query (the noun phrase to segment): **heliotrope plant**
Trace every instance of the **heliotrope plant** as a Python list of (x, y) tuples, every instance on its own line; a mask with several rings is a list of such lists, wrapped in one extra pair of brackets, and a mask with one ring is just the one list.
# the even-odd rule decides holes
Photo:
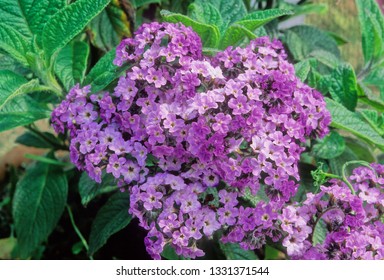
[[(237, 242), (245, 249), (254, 249), (262, 247), (268, 237), (277, 243), (283, 236), (277, 218), (281, 210), (297, 190), (298, 164), (305, 139), (325, 136), (331, 118), (321, 94), (303, 83), (295, 75), (294, 67), (286, 60), (286, 54), (279, 40), (270, 41), (266, 36), (250, 42), (245, 48), (231, 47), (213, 57), (203, 56), (200, 38), (195, 32), (181, 24), (155, 23), (141, 25), (134, 37), (123, 40), (116, 50), (115, 65), (131, 65), (112, 92), (102, 92), (90, 94), (90, 86), (72, 88), (67, 97), (53, 112), (52, 119), (56, 132), (70, 131), (70, 153), (72, 162), (96, 181), (100, 183), (103, 172), (112, 173), (122, 190), (130, 193), (130, 213), (140, 220), (140, 225), (149, 231), (145, 244), (152, 258), (159, 259), (165, 245), (170, 244), (180, 256), (193, 258), (203, 256), (204, 252), (199, 246), (200, 241), (217, 233), (222, 242)], [(250, 207), (246, 195), (255, 195), (263, 191), (268, 199)]]
[[(179, 1), (138, 0), (134, 1), (87, 0), (65, 1), (35, 0), (32, 9), (29, 1), (0, 0), (0, 14), (10, 22), (0, 24), (0, 132), (22, 126), (29, 129), (15, 141), (30, 147), (50, 149), (46, 155), (25, 155), (35, 161), (24, 170), (10, 168), (4, 187), (0, 186), (0, 241), (10, 245), (13, 258), (54, 258), (51, 252), (60, 252), (60, 257), (106, 257), (101, 249), (109, 239), (108, 247), (114, 248), (114, 234), (127, 226), (134, 216), (147, 231), (146, 246), (153, 258), (173, 259), (186, 257), (240, 259), (383, 259), (383, 215), (382, 166), (368, 163), (383, 163), (384, 133), (383, 40), (384, 20), (376, 0), (356, 0), (362, 40), (362, 57), (354, 55), (364, 66), (353, 66), (342, 59), (339, 46), (348, 42), (337, 34), (306, 25), (287, 27), (281, 23), (300, 14), (325, 12), (326, 5), (305, 0), (291, 5), (284, 1), (194, 0), (178, 5)], [(51, 117), (52, 108), (61, 102), (52, 115), (52, 122), (59, 135), (44, 131), (33, 122)], [(115, 49), (117, 44), (145, 21), (157, 21), (159, 15), (162, 21), (180, 24), (153, 24), (141, 26), (132, 39), (126, 39)], [(90, 224), (83, 219), (79, 228), (75, 222), (93, 207), (99, 209)], [(66, 228), (71, 223), (78, 239), (73, 240)], [(123, 258), (147, 257), (129, 254), (133, 251), (125, 249)], [(364, 164), (348, 176), (351, 164)], [(75, 170), (66, 157), (69, 147), (71, 160), (81, 172)], [(78, 194), (83, 206), (91, 206), (87, 210), (78, 206)], [(65, 239), (56, 237), (65, 228)], [(282, 39), (287, 53), (279, 41), (265, 37)], [(327, 135), (329, 123), (333, 130)]]

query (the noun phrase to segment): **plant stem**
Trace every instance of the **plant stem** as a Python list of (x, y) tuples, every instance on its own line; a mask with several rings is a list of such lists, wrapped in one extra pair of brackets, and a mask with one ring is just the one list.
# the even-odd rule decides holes
[[(76, 233), (80, 239), (84, 247), (87, 251), (87, 252), (89, 251), (89, 247), (87, 242), (77, 226), (74, 220), (73, 214), (69, 205), (66, 205), (66, 206), (71, 223)], [(93, 258), (92, 256), (88, 257), (92, 260), (93, 260)]]
[(26, 126), (27, 129), (36, 134), (41, 138), (50, 144), (56, 149), (61, 150), (68, 150), (68, 147), (65, 145), (61, 145), (52, 141), (47, 137), (42, 132), (35, 128), (34, 128), (30, 125)]
[(356, 193), (352, 185), (348, 180), (346, 174), (346, 168), (350, 165), (355, 164), (359, 164), (367, 167), (371, 169), (372, 169), (367, 162), (358, 160), (354, 161), (350, 161), (344, 164), (342, 168), (343, 180), (348, 186), (350, 189), (353, 195), (357, 194)]

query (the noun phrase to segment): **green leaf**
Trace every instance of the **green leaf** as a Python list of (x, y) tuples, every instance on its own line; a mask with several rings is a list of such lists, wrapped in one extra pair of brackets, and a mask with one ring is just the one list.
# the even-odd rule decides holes
[(8, 70), (0, 70), (0, 79), (2, 83), (0, 85), (0, 111), (13, 99), (18, 96), (24, 94), (45, 89), (44, 87), (39, 85), (38, 79), (35, 79), (28, 81), (23, 77)]
[[(329, 160), (329, 166), (331, 170), (331, 173), (341, 176), (343, 176), (342, 168), (345, 163), (349, 161), (357, 160), (359, 159), (352, 149), (347, 146), (344, 151), (343, 154), (338, 157)], [(366, 148), (368, 151), (367, 147)]]
[(294, 11), (293, 16), (296, 16), (306, 14), (314, 14), (312, 13), (319, 14), (323, 14), (327, 12), (328, 10), (328, 6), (327, 4), (319, 3), (320, 4), (314, 3), (307, 3), (299, 5), (295, 4), (293, 4), (282, 1), (283, 2), (279, 3), (279, 8), (284, 9), (289, 9)]
[(322, 244), (325, 240), (327, 233), (328, 233), (325, 222), (324, 223), (323, 219), (320, 219), (315, 226), (312, 238), (312, 245), (315, 246), (318, 244)]
[(117, 189), (116, 183), (114, 177), (110, 174), (104, 173), (102, 176), (102, 181), (100, 184), (91, 179), (86, 172), (83, 172), (78, 183), (79, 193), (81, 197), (81, 201), (84, 206), (87, 206), (89, 202), (97, 196), (101, 194), (110, 192)]
[(69, 43), (75, 36), (81, 32), (92, 19), (96, 16), (109, 4), (110, 0), (79, 0), (61, 10), (52, 17), (50, 19), (44, 27), (42, 43), (46, 58), (49, 59), (59, 50)]
[(268, 245), (266, 245), (265, 248), (265, 260), (276, 260), (280, 257), (279, 256), (280, 251)]
[(95, 218), (92, 225), (89, 241), (89, 254), (92, 255), (104, 245), (111, 236), (127, 226), (130, 222), (132, 218), (128, 213), (130, 197), (129, 199), (129, 193), (125, 192), (125, 193), (118, 192), (111, 196), (105, 205), (100, 209)]
[(132, 35), (130, 29), (131, 25), (129, 15), (127, 15), (121, 5), (126, 5), (117, 0), (113, 0), (110, 5), (108, 5), (106, 9), (101, 12), (97, 17), (93, 19), (89, 25), (89, 29), (91, 36), (91, 41), (93, 45), (102, 50), (106, 52), (112, 49), (119, 44), (123, 37), (129, 37)]
[(24, 36), (17, 30), (7, 24), (0, 23), (0, 48), (7, 52), (11, 57), (20, 63), (25, 66), (28, 65), (27, 58), (26, 60), (26, 55), (29, 50), (29, 44), (27, 38)]
[(378, 67), (375, 69), (370, 71), (368, 75), (364, 78), (364, 82), (371, 85), (380, 86), (383, 84), (384, 76), (384, 67)]
[(36, 120), (50, 116), (50, 111), (42, 106), (25, 94), (35, 91), (47, 89), (39, 84), (37, 79), (28, 81), (23, 77), (8, 70), (0, 70), (0, 78), (1, 82), (0, 87), (0, 131), (2, 131), (13, 128), (18, 126), (30, 124)]
[(332, 118), (331, 126), (337, 128), (343, 129), (370, 143), (377, 145), (380, 149), (384, 149), (384, 140), (370, 125), (366, 123), (361, 119), (357, 113), (352, 112), (347, 109), (342, 105), (328, 98), (325, 98), (327, 103), (327, 108), (331, 114)]
[(16, 127), (31, 124), (37, 120), (50, 117), (51, 111), (44, 106), (37, 102), (29, 96), (19, 96), (14, 98), (4, 107), (0, 110), (0, 132), (7, 130), (12, 129)]
[(346, 145), (349, 150), (350, 150), (356, 155), (356, 159), (359, 159), (368, 162), (375, 162), (376, 160), (374, 156), (368, 148), (366, 144), (353, 138), (345, 137)]
[(145, 5), (150, 4), (161, 4), (161, 0), (130, 0), (130, 2), (133, 6), (136, 9)]
[(313, 152), (317, 157), (325, 159), (331, 159), (339, 156), (344, 152), (345, 148), (345, 143), (344, 138), (334, 131), (332, 131), (332, 132), (322, 139), (317, 141), (319, 142), (313, 146)]
[(183, 256), (178, 255), (173, 247), (169, 244), (168, 244), (166, 245), (165, 245), (163, 250), (161, 254), (162, 257), (168, 260), (185, 260), (188, 259), (183, 257)]
[(341, 35), (335, 33), (330, 31), (326, 31), (327, 34), (335, 40), (338, 46), (341, 46), (346, 44), (350, 42), (349, 41)]
[(294, 65), (296, 74), (303, 83), (307, 78), (309, 73), (309, 72), (311, 68), (310, 66), (310, 62), (308, 60), (304, 60), (299, 62)]
[(383, 99), (378, 96), (372, 92), (373, 91), (361, 82), (358, 82), (358, 98), (359, 102), (364, 103), (381, 112), (384, 112), (384, 103)]
[(16, 238), (12, 237), (4, 238), (0, 239), (0, 260), (10, 260), (12, 257), (12, 252), (15, 247), (17, 243)]
[(217, 47), (219, 42), (220, 36), (220, 32), (217, 26), (209, 24), (202, 23), (194, 20), (184, 15), (170, 12), (162, 9), (161, 14), (164, 20), (168, 22), (175, 23), (181, 22), (184, 25), (192, 27), (195, 32), (199, 35), (202, 41), (204, 47), (215, 48)]
[(356, 4), (358, 9), (358, 15), (360, 23), (362, 35), (362, 45), (365, 62), (368, 63), (372, 60), (376, 59), (381, 52), (383, 47), (382, 40), (384, 37), (384, 20), (382, 14), (378, 5), (375, 0), (356, 0)]
[(256, 38), (256, 35), (250, 30), (242, 26), (235, 23), (230, 26), (226, 31), (220, 42), (220, 49), (224, 49), (229, 46), (238, 46), (245, 38), (249, 38), (251, 40)]
[(383, 118), (381, 114), (379, 115), (377, 111), (373, 110), (365, 109), (360, 112), (361, 114), (364, 118), (371, 126), (374, 130), (382, 136), (384, 135), (384, 122)]
[(254, 252), (250, 250), (245, 250), (241, 248), (239, 244), (235, 243), (224, 243), (220, 242), (220, 248), (228, 260), (257, 260), (258, 258)]
[(215, 7), (219, 12), (220, 13), (223, 20), (223, 30), (224, 30), (231, 24), (243, 18), (247, 13), (247, 11), (243, 1), (233, 0), (196, 0), (199, 2), (203, 2), (208, 3)]
[(88, 43), (77, 41), (73, 41), (66, 46), (59, 52), (55, 62), (54, 69), (57, 76), (63, 84), (66, 90), (68, 90), (73, 87), (77, 83), (82, 83), (84, 78), (88, 63), (89, 52), (90, 52)]
[(286, 37), (285, 39), (289, 49), (296, 61), (300, 61), (306, 58), (311, 57), (311, 53), (319, 50), (326, 51), (331, 54), (333, 54), (336, 58), (340, 58), (340, 52), (336, 43), (335, 40), (323, 31), (314, 27), (310, 26), (302, 25), (298, 25), (300, 26), (295, 26), (287, 30)]
[[(32, 131), (28, 131), (16, 138), (15, 142), (26, 146), (40, 148), (46, 148), (51, 149), (49, 148), (54, 148), (54, 145), (51, 143), (57, 143), (59, 146), (60, 144), (53, 134), (47, 132), (43, 132), (44, 138), (35, 133), (31, 132)], [(49, 141), (45, 140), (49, 138)]]
[(19, 32), (24, 36), (30, 40), (35, 36), (38, 43), (40, 42), (42, 31), (49, 18), (65, 6), (65, 0), (2, 0), (0, 7), (0, 19), (6, 19), (6, 24)]
[(330, 94), (334, 100), (344, 105), (348, 110), (354, 111), (356, 107), (357, 103), (357, 97), (358, 93), (357, 82), (356, 78), (355, 73), (351, 65), (347, 64), (343, 64), (334, 69), (332, 73), (328, 79), (327, 78), (328, 84), (328, 89)]
[(117, 66), (112, 63), (114, 59), (116, 50), (113, 49), (107, 53), (101, 58), (99, 60), (96, 64), (91, 70), (86, 77), (84, 84), (91, 84), (91, 92), (96, 92), (100, 91), (104, 89), (123, 72), (126, 68)]
[(223, 20), (220, 13), (216, 8), (216, 7), (209, 3), (207, 3), (203, 1), (195, 1), (195, 2), (188, 6), (188, 14), (193, 20), (210, 25), (213, 25), (219, 27), (219, 29), (222, 28), (223, 24)]
[(263, 11), (258, 11), (251, 13), (247, 15), (239, 21), (236, 21), (236, 23), (245, 27), (250, 30), (253, 30), (271, 21), (272, 20), (285, 15), (291, 15), (294, 13), (290, 10), (282, 9), (271, 9)]
[(7, 70), (19, 75), (24, 76), (28, 75), (30, 72), (26, 67), (16, 60), (10, 56), (6, 54), (0, 54), (0, 69)]
[(60, 166), (64, 167), (72, 165), (71, 163), (67, 163), (59, 161), (58, 160), (43, 156), (33, 155), (35, 154), (28, 154), (28, 153), (24, 155), (24, 157), (30, 159), (40, 162), (52, 165)]
[(68, 190), (68, 184), (66, 176), (61, 168), (40, 162), (37, 162), (28, 168), (23, 178), (18, 182), (13, 200), (13, 214), (14, 222), (17, 238), (17, 256), (24, 259), (30, 257), (32, 253), (42, 242), (46, 240), (55, 227), (63, 212), (66, 203)]
[(317, 3), (306, 3), (308, 4), (300, 5), (292, 5), (295, 7), (294, 12), (294, 16), (305, 14), (325, 14), (328, 10), (328, 5), (323, 3), (315, 4)]
[(312, 57), (316, 58), (319, 62), (332, 69), (339, 65), (341, 62), (339, 58), (333, 54), (325, 50), (318, 49), (313, 51), (308, 55), (311, 57)]
[(264, 11), (259, 11), (251, 13), (246, 16), (239, 21), (237, 21), (234, 23), (226, 30), (220, 43), (220, 48), (224, 49), (229, 46), (236, 46), (240, 40), (249, 34), (246, 33), (251, 33), (256, 29), (278, 17), (285, 15), (292, 14), (292, 11), (289, 10), (271, 9)]

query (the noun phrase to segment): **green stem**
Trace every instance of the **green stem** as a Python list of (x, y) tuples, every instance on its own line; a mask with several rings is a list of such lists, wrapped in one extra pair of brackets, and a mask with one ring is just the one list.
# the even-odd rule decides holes
[(350, 165), (354, 164), (358, 164), (369, 168), (373, 170), (374, 171), (371, 166), (367, 162), (358, 160), (354, 161), (350, 161), (344, 164), (342, 169), (343, 181), (347, 184), (351, 191), (354, 196), (356, 193), (351, 183), (348, 181), (346, 173), (346, 168)]
[[(75, 231), (82, 243), (84, 247), (87, 251), (87, 252), (89, 251), (89, 247), (87, 242), (86, 240), (77, 226), (74, 220), (73, 214), (69, 205), (66, 205), (66, 206), (71, 223)], [(88, 257), (92, 260), (93, 260), (93, 257), (92, 256)]]
[(357, 78), (360, 81), (364, 80), (365, 77), (370, 73), (372, 66), (372, 59), (369, 63), (364, 66), (362, 70), (358, 73)]
[(31, 125), (27, 125), (26, 128), (37, 135), (44, 140), (50, 144), (56, 149), (61, 150), (68, 150), (68, 147), (65, 145), (61, 145), (52, 141), (47, 137), (42, 132), (35, 128), (34, 129)]

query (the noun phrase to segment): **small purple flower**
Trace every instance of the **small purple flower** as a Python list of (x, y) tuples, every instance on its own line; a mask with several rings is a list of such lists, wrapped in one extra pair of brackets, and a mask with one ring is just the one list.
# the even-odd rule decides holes
[(247, 114), (250, 110), (251, 108), (248, 103), (247, 97), (243, 95), (240, 95), (236, 98), (231, 98), (229, 102), (228, 101), (228, 105), (233, 111), (232, 113), (235, 115)]
[(116, 154), (114, 154), (110, 156), (109, 162), (106, 169), (108, 173), (112, 173), (115, 178), (119, 178), (120, 176), (120, 174), (124, 173), (123, 170), (124, 164), (126, 163), (126, 159), (122, 157), (119, 158)]
[(142, 193), (142, 199), (144, 202), (144, 207), (147, 211), (151, 211), (154, 209), (158, 209), (162, 207), (162, 203), (160, 201), (163, 196), (164, 195), (160, 192), (158, 192), (153, 188), (148, 188), (147, 187), (146, 192)]
[(225, 206), (224, 208), (220, 208), (218, 209), (219, 221), (222, 225), (227, 224), (228, 226), (232, 226), (236, 224), (237, 219), (235, 218), (238, 216), (238, 212), (239, 212), (237, 208), (232, 208), (229, 206)]

